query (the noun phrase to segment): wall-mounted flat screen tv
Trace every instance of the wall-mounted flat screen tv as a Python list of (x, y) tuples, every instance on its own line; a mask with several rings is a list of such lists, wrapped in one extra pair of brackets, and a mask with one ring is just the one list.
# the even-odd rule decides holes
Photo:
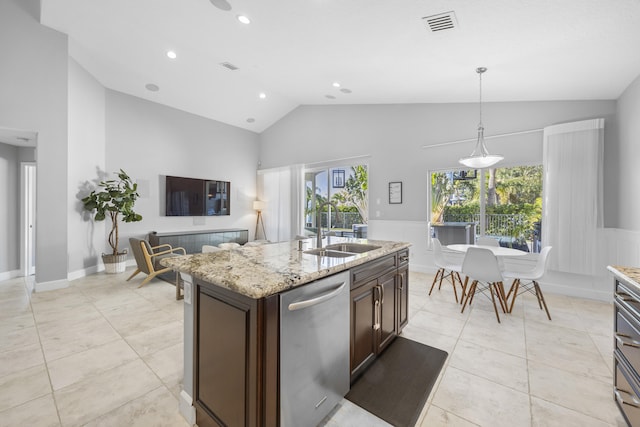
[(166, 190), (166, 216), (211, 216), (230, 215), (230, 182), (170, 176), (166, 176), (165, 186)]

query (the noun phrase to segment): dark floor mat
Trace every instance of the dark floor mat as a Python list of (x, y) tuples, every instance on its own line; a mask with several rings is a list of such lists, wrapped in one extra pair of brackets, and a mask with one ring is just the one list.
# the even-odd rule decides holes
[(447, 353), (443, 351), (399, 336), (374, 362), (352, 386), (350, 391), (345, 398), (396, 427), (410, 427), (414, 426), (447, 357)]

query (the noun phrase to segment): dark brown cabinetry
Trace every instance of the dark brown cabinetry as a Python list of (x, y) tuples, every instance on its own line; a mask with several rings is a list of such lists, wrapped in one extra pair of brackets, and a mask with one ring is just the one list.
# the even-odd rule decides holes
[(352, 383), (393, 340), (401, 331), (408, 320), (408, 249), (352, 269), (351, 295), (350, 358), (351, 379)]
[(640, 301), (640, 290), (637, 285), (627, 280), (623, 277), (616, 277), (614, 283), (615, 288), (614, 303), (614, 336), (615, 340), (614, 353), (615, 372), (614, 377), (614, 397), (626, 420), (632, 426), (640, 426)]
[(277, 394), (278, 390), (278, 295), (255, 300), (196, 279), (195, 303), (194, 344), (194, 403), (197, 423), (200, 427), (217, 426), (278, 426)]
[(398, 259), (397, 282), (396, 286), (398, 311), (397, 316), (398, 325), (397, 326), (398, 332), (399, 334), (408, 322), (409, 311), (408, 313), (409, 277), (409, 256), (408, 249), (397, 253)]
[[(197, 423), (200, 427), (219, 426), (277, 426), (281, 424), (279, 395), (280, 391), (280, 306), (279, 293), (265, 298), (254, 299), (195, 278), (193, 293), (194, 314), (193, 395)], [(407, 320), (408, 312), (408, 249), (359, 265), (350, 270), (351, 291), (350, 326), (350, 359), (352, 376), (359, 375), (400, 332)]]

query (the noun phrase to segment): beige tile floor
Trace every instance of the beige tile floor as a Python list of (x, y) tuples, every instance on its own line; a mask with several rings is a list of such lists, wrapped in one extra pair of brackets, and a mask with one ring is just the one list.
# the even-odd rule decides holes
[[(136, 288), (142, 278), (124, 282), (129, 272), (118, 275), (97, 274), (73, 281), (69, 288), (34, 294), (28, 292), (29, 285), (23, 278), (0, 282), (0, 426), (187, 426), (176, 410), (182, 378), (182, 301), (175, 301), (175, 288), (157, 279), (141, 289)], [(503, 316), (503, 324), (497, 324), (489, 301), (478, 297), (472, 307), (461, 315), (449, 285), (429, 297), (427, 291), (433, 276), (411, 272), (410, 322), (403, 332), (405, 337), (445, 350), (449, 356), (417, 424), (422, 426), (625, 426), (612, 397), (612, 304), (550, 294), (546, 294), (553, 321), (548, 321), (533, 298), (519, 298), (512, 314)], [(325, 426), (383, 426), (388, 425), (344, 399)]]

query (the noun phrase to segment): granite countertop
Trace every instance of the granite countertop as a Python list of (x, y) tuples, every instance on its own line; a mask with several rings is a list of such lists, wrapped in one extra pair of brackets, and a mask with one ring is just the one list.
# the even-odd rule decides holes
[[(330, 237), (328, 242), (324, 239), (323, 245), (338, 243), (362, 243), (376, 245), (381, 247), (371, 251), (343, 258), (337, 258), (306, 254), (298, 250), (298, 241), (273, 243), (256, 246), (243, 246), (235, 249), (166, 258), (161, 261), (162, 265), (255, 299), (266, 297), (342, 271), (409, 247), (411, 243), (391, 241), (334, 237)], [(304, 251), (315, 247), (315, 238), (305, 240)]]
[(614, 266), (608, 266), (607, 269), (614, 274), (618, 275), (622, 277), (628, 281), (632, 283), (637, 287), (640, 288), (640, 268), (636, 267)]

